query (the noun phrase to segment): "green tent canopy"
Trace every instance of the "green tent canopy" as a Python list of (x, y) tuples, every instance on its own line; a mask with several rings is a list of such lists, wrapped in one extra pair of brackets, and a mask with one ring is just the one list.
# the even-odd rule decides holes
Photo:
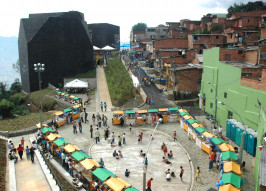
[(216, 145), (220, 145), (218, 144), (227, 143), (225, 141), (220, 138), (214, 137), (210, 140)]
[(83, 152), (77, 151), (71, 154), (71, 155), (75, 160), (80, 161), (84, 159), (85, 158), (92, 158), (90, 156)]
[(80, 98), (78, 97), (74, 97), (73, 101), (74, 100), (78, 100)]
[(184, 111), (179, 114), (182, 116), (187, 115), (191, 115), (187, 112)]
[(173, 108), (169, 108), (169, 111), (176, 111), (180, 108), (176, 107), (171, 107)]
[(48, 132), (53, 132), (53, 129), (48, 127), (45, 127), (41, 129), (41, 132), (44, 134)]
[(60, 139), (56, 139), (56, 140), (52, 142), (54, 143), (58, 146), (62, 146), (64, 144), (68, 144), (68, 142), (63, 139), (59, 138)]
[(198, 121), (194, 119), (188, 119), (187, 121), (189, 124), (198, 123)]
[(132, 187), (130, 188), (128, 188), (124, 191), (140, 191), (136, 189), (137, 188)]
[(67, 97), (70, 95), (66, 94), (63, 96)]
[(127, 110), (126, 113), (127, 114), (135, 114), (135, 111), (131, 110)]
[(58, 92), (58, 94), (61, 94), (63, 92)]
[(199, 127), (195, 129), (198, 133), (202, 133), (206, 131), (208, 132), (208, 130), (202, 127)]
[(65, 109), (64, 110), (65, 113), (70, 112), (73, 110), (69, 108)]
[(223, 173), (222, 178), (223, 184), (231, 184), (236, 187), (239, 188), (241, 187), (244, 182), (243, 181), (241, 177), (237, 175), (236, 175), (233, 173)]
[(237, 160), (238, 158), (237, 159), (237, 154), (231, 151), (225, 151), (227, 152), (222, 152), (222, 160), (224, 161), (225, 160), (229, 160), (229, 159), (233, 160)]
[(117, 176), (108, 170), (104, 168), (98, 168), (92, 172), (96, 177), (102, 181), (104, 181), (110, 177), (110, 176), (115, 177)]
[(148, 112), (151, 113), (157, 113), (158, 111), (158, 109), (148, 109)]

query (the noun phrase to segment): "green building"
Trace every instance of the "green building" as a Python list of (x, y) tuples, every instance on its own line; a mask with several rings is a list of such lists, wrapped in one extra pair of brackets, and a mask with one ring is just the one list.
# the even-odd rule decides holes
[[(256, 82), (260, 88), (258, 89), (242, 85), (240, 84), (244, 84), (242, 77), (243, 76), (243, 71), (258, 71), (259, 69), (256, 65), (243, 61), (220, 61), (222, 55), (220, 55), (222, 51), (218, 48), (213, 48), (204, 51), (203, 74), (202, 73), (201, 90), (199, 96), (200, 102), (199, 104), (201, 109), (214, 116), (216, 110), (216, 120), (221, 126), (226, 127), (226, 120), (231, 117), (243, 123), (258, 132), (258, 141), (257, 145), (261, 145), (261, 141), (266, 131), (265, 123), (266, 125), (264, 112), (260, 112), (260, 108), (266, 108), (266, 93), (265, 89), (266, 81), (263, 81), (265, 77), (261, 76), (261, 81)], [(257, 184), (260, 152), (256, 152), (256, 163), (254, 171), (255, 184)], [(233, 50), (228, 50), (228, 54), (233, 53)], [(225, 105), (218, 104), (222, 101)], [(229, 55), (234, 58), (238, 56)], [(261, 107), (259, 107), (259, 102), (261, 103)], [(265, 73), (265, 70), (261, 70)], [(253, 82), (251, 82), (251, 86)]]

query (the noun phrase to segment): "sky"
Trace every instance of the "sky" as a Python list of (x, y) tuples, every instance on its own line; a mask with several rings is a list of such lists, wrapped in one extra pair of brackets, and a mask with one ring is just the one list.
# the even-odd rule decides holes
[(0, 6), (0, 23), (1, 27), (0, 32), (0, 36), (18, 36), (20, 20), (22, 18), (28, 18), (28, 14), (38, 13), (59, 12), (78, 11), (84, 13), (87, 24), (94, 23), (108, 23), (120, 26), (120, 42), (129, 42), (130, 33), (132, 26), (140, 22), (146, 23), (148, 27), (152, 27), (169, 22), (177, 22), (183, 19), (200, 20), (202, 16), (211, 13), (226, 13), (227, 8), (235, 3), (241, 3), (239, 2), (247, 3), (247, 0), (169, 0), (131, 0), (133, 1), (125, 0), (11, 0), (7, 1), (1, 1)]

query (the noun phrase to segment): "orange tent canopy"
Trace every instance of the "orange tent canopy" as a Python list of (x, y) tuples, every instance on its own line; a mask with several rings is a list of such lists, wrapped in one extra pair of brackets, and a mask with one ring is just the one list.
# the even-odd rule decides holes
[(168, 110), (168, 108), (159, 108), (158, 111), (161, 112), (167, 112)]
[(122, 111), (113, 111), (114, 114), (119, 115), (123, 115), (124, 111), (120, 110)]
[(56, 139), (62, 137), (60, 135), (52, 133), (50, 133), (47, 137), (48, 140), (50, 141), (54, 141)]
[(193, 117), (189, 115), (184, 115), (183, 118), (188, 119), (192, 119)]
[(86, 159), (80, 162), (80, 163), (86, 170), (90, 170), (94, 167), (100, 167), (100, 166), (94, 159), (90, 159), (86, 158)]
[(211, 138), (215, 137), (215, 135), (211, 133), (207, 132), (205, 132), (202, 134), (206, 137), (211, 137)]
[(235, 151), (232, 145), (230, 144), (222, 143), (224, 144), (219, 145), (219, 147), (223, 153), (224, 152), (231, 150), (229, 151), (235, 152)]
[(106, 181), (105, 182), (106, 185), (114, 191), (121, 191), (125, 188), (129, 188), (131, 185), (126, 182), (120, 178), (118, 177), (112, 177), (110, 178)]
[(72, 153), (76, 151), (76, 150), (79, 151), (81, 150), (77, 147), (77, 146), (69, 144), (65, 146), (64, 149), (66, 151), (69, 153)]
[(229, 172), (233, 172), (239, 175), (241, 174), (240, 165), (235, 163), (236, 162), (231, 161), (229, 162), (225, 162), (223, 168), (224, 168), (224, 172), (226, 173)]
[(138, 113), (147, 113), (149, 111), (145, 110), (138, 110)]
[(237, 188), (230, 184), (225, 184), (227, 185), (223, 185), (219, 187), (219, 191), (239, 191), (241, 190)]

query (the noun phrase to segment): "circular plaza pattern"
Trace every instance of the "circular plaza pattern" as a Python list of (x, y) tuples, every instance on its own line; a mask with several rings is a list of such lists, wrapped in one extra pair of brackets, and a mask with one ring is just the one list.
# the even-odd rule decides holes
[[(180, 147), (178, 143), (173, 141), (173, 138), (160, 131), (156, 131), (154, 134), (154, 138), (151, 143), (147, 157), (149, 162), (148, 167), (146, 181), (150, 178), (153, 178), (152, 185), (152, 191), (161, 191), (168, 190), (166, 191), (186, 190), (190, 187), (191, 181), (191, 175), (192, 171), (190, 165), (188, 157), (184, 149)], [(99, 143), (92, 146), (89, 154), (98, 162), (102, 157), (106, 168), (136, 188), (142, 191), (143, 185), (143, 158), (139, 155), (141, 149), (146, 153), (148, 145), (153, 129), (137, 128), (132, 128), (134, 132), (130, 133), (128, 129), (121, 129), (115, 132), (115, 141), (117, 146), (117, 136), (120, 134), (121, 138), (124, 132), (126, 135), (126, 144), (121, 147), (118, 146), (111, 147), (110, 140), (101, 139)], [(173, 163), (171, 166), (162, 162), (163, 152), (161, 149), (162, 142), (166, 144), (168, 151), (172, 150), (174, 155), (173, 159), (168, 160)], [(170, 182), (166, 181), (166, 177), (165, 170), (168, 168), (175, 173), (176, 177), (172, 177)], [(114, 151), (122, 150), (123, 158), (117, 159), (112, 155)], [(183, 181), (180, 181), (179, 175), (180, 171), (180, 166), (183, 166), (184, 172)], [(143, 139), (142, 143), (138, 143), (138, 136), (140, 132), (143, 132)], [(129, 177), (125, 177), (125, 169), (129, 169), (131, 173)]]

